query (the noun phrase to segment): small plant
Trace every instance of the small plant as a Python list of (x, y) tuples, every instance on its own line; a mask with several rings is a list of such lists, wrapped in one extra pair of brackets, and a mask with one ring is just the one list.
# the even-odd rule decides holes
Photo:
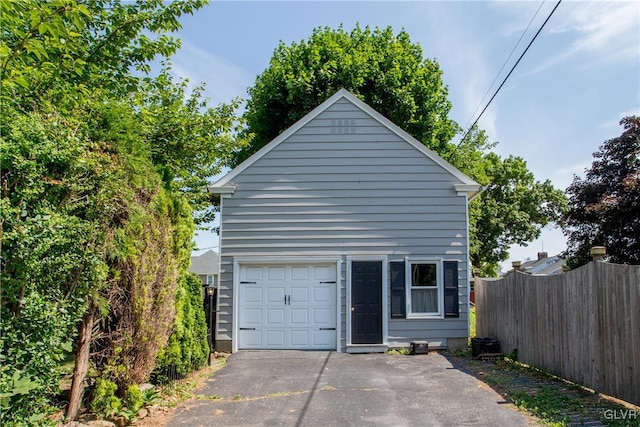
[(144, 405), (144, 400), (139, 388), (138, 385), (135, 384), (128, 387), (125, 394), (122, 404), (123, 403), (126, 408), (134, 413), (134, 414), (138, 412), (140, 408)]
[(397, 348), (388, 350), (387, 354), (394, 355), (408, 355), (410, 352), (409, 348), (405, 347), (400, 347), (402, 348)]
[(160, 394), (157, 390), (153, 389), (149, 389), (143, 392), (142, 394), (143, 406), (146, 407), (146, 406), (150, 406), (154, 404), (160, 400)]
[(122, 401), (117, 397), (115, 395), (117, 388), (116, 384), (108, 380), (99, 377), (96, 381), (96, 385), (91, 405), (91, 409), (99, 415), (105, 418), (109, 418), (118, 414), (122, 408)]

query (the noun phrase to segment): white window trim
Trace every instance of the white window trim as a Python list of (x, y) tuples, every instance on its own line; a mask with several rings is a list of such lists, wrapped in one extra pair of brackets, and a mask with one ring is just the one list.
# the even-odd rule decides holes
[[(444, 319), (444, 277), (443, 258), (415, 258), (405, 257), (405, 284), (406, 306), (406, 315), (407, 319)], [(411, 296), (412, 283), (411, 266), (414, 264), (435, 264), (437, 269), (438, 313), (412, 313)]]

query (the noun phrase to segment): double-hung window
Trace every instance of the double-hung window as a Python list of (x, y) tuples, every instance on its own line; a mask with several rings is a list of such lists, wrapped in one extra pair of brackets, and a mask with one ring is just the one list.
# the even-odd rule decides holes
[(407, 308), (408, 317), (442, 317), (442, 269), (440, 261), (424, 260), (410, 260), (406, 264)]
[(432, 318), (437, 319), (453, 317), (459, 317), (458, 278), (458, 260), (449, 260), (417, 259), (405, 258), (405, 261), (390, 261), (390, 293), (391, 307), (390, 316), (395, 319), (406, 318), (428, 319)]

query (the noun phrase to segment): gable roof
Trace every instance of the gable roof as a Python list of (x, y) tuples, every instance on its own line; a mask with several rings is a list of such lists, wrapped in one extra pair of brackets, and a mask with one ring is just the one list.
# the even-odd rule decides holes
[(471, 200), (480, 194), (483, 190), (482, 186), (477, 183), (427, 147), (350, 92), (343, 88), (326, 100), (239, 165), (209, 187), (209, 192), (216, 194), (227, 194), (232, 193), (233, 189), (230, 185), (233, 179), (262, 157), (288, 138), (339, 100), (344, 99), (355, 105), (393, 133), (408, 143), (421, 153), (444, 169), (461, 182), (455, 186), (456, 191), (465, 192)]
[(191, 256), (191, 265), (188, 270), (192, 273), (200, 275), (206, 275), (219, 274), (219, 257), (218, 253), (212, 250), (209, 250), (198, 256)]

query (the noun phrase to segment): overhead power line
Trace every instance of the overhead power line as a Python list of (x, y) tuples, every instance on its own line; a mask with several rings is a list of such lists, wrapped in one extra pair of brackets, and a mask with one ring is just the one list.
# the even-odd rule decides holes
[(555, 6), (543, 23), (532, 39), (518, 59), (509, 72), (500, 85), (496, 90), (491, 98), (480, 113), (473, 123), (467, 130), (455, 148), (452, 152), (448, 157), (450, 158), (468, 135), (473, 128), (477, 123), (493, 100), (497, 95), (508, 79), (520, 62), (547, 23), (558, 7), (563, 0), (558, 0)]
[(540, 11), (546, 0), (543, 0), (540, 4), (538, 8), (512, 49), (494, 78), (490, 85), (487, 89), (485, 93), (463, 128), (466, 129), (478, 110), (482, 105), (485, 99), (490, 92), (496, 82), (517, 48), (527, 32)]

